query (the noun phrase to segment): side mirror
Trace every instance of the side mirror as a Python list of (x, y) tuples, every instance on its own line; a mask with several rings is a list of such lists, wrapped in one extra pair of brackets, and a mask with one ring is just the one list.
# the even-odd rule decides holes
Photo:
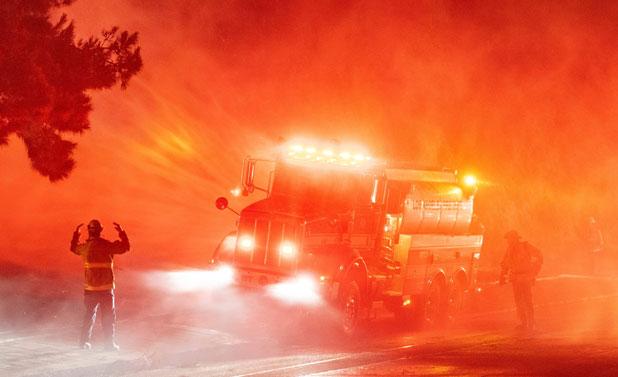
[(216, 208), (220, 210), (224, 210), (228, 208), (229, 203), (227, 198), (223, 197), (218, 197), (215, 202)]
[(248, 158), (246, 158), (243, 163), (243, 166), (241, 180), (243, 195), (246, 195), (253, 192), (255, 188), (254, 183), (255, 168), (256, 160)]

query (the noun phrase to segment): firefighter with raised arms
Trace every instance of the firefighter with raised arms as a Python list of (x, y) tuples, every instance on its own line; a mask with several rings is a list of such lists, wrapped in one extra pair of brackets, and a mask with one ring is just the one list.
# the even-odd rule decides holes
[(543, 258), (540, 250), (525, 241), (522, 241), (520, 236), (516, 231), (512, 230), (504, 234), (507, 241), (507, 249), (501, 264), (502, 269), (500, 279), (500, 284), (505, 284), (508, 275), (509, 280), (512, 284), (517, 313), (521, 323), (516, 329), (523, 331), (532, 331), (534, 327), (534, 311), (532, 295), (532, 287), (543, 263)]
[(113, 223), (120, 239), (112, 242), (100, 237), (103, 228), (98, 220), (92, 220), (87, 224), (88, 238), (84, 243), (79, 243), (81, 224), (74, 231), (70, 247), (71, 252), (82, 257), (84, 268), (84, 300), (85, 310), (79, 345), (85, 349), (91, 349), (90, 341), (97, 313), (100, 308), (106, 349), (111, 350), (119, 350), (115, 340), (115, 326), (116, 316), (115, 312), (114, 291), (115, 285), (113, 267), (114, 254), (122, 254), (128, 251), (130, 247), (129, 241), (126, 233), (119, 224)]

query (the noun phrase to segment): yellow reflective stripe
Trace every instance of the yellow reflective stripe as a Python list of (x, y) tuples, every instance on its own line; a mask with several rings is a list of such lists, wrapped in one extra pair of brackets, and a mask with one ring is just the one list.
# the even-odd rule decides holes
[(84, 264), (84, 268), (111, 268), (113, 267), (113, 263), (108, 263), (110, 262), (104, 263), (93, 263), (85, 262)]
[(94, 291), (98, 291), (109, 290), (114, 288), (114, 283), (97, 286), (93, 286), (86, 283), (84, 284), (84, 288), (85, 290)]

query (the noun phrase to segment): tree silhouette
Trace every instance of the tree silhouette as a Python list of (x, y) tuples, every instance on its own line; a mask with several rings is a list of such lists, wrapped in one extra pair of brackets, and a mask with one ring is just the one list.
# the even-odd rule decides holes
[(6, 145), (10, 135), (15, 134), (25, 143), (32, 166), (36, 171), (54, 181), (66, 178), (74, 168), (75, 162), (72, 156), (76, 143), (63, 139), (65, 133), (82, 133), (89, 128), (89, 114), (92, 109), (91, 100), (86, 91), (109, 88), (119, 83), (124, 90), (130, 79), (143, 67), (138, 42), (138, 34), (120, 30), (116, 27), (103, 31), (101, 37), (75, 40), (74, 25), (64, 14), (55, 24), (50, 19), (51, 10), (71, 4), (74, 0), (0, 0), (0, 145)]

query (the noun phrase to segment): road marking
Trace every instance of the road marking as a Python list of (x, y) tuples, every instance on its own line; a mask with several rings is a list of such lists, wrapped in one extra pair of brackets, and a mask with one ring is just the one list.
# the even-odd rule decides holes
[[(256, 376), (318, 376), (327, 373), (337, 372), (355, 368), (400, 360), (404, 360), (410, 357), (411, 352), (429, 352), (434, 355), (444, 354), (455, 350), (459, 350), (476, 347), (482, 344), (487, 345), (498, 343), (501, 339), (494, 339), (494, 340), (482, 342), (471, 342), (467, 344), (433, 352), (430, 348), (424, 349), (417, 347), (431, 347), (439, 343), (430, 341), (419, 345), (407, 345), (368, 352), (350, 354), (340, 357), (308, 363), (303, 363), (277, 368), (254, 372), (247, 374), (236, 375), (235, 377)], [(460, 336), (452, 339), (466, 340), (485, 336), (488, 334), (484, 332), (471, 335)], [(320, 368), (320, 366), (327, 369), (302, 372), (302, 369)], [(328, 368), (329, 364), (334, 364), (332, 368)], [(345, 363), (342, 365), (337, 365), (338, 362)]]
[(361, 367), (365, 367), (371, 365), (375, 365), (384, 364), (396, 361), (404, 360), (408, 358), (406, 355), (405, 357), (401, 357), (384, 360), (355, 365), (347, 367), (337, 368), (332, 369), (320, 372), (300, 375), (299, 377), (310, 377), (323, 375), (328, 374), (335, 372), (341, 372), (345, 370), (348, 370)]
[(296, 364), (289, 366), (282, 367), (265, 370), (244, 374), (234, 375), (234, 377), (242, 377), (255, 376), (277, 372), (282, 372), (288, 370), (301, 368), (338, 361), (348, 359), (352, 357), (349, 355), (344, 356), (305, 363)]

